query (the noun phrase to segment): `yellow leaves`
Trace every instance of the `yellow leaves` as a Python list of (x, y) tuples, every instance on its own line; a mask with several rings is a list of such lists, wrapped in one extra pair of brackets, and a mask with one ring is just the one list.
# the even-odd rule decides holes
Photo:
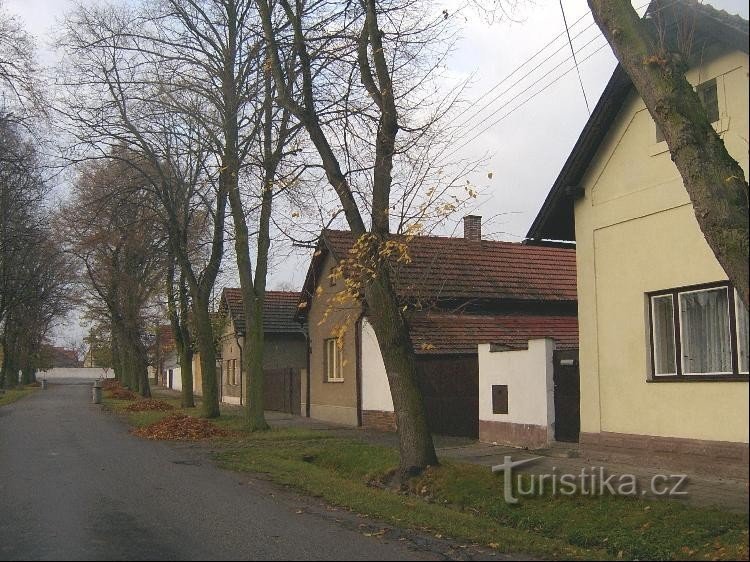
[(420, 350), (427, 351), (434, 350), (435, 348), (436, 347), (432, 344), (428, 342), (423, 342), (420, 347), (422, 349)]
[(309, 304), (305, 301), (302, 301), (297, 305), (298, 309), (305, 309), (308, 305)]

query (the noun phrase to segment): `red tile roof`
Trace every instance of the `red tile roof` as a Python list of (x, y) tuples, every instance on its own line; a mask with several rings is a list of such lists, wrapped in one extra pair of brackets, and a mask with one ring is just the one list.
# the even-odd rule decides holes
[(578, 325), (576, 316), (501, 315), (480, 315), (441, 313), (417, 313), (409, 319), (410, 334), (416, 354), (476, 353), (478, 344), (488, 343), (504, 345), (510, 348), (524, 349), (529, 339), (549, 337), (555, 340), (557, 349), (574, 349), (578, 347)]
[[(267, 291), (265, 295), (263, 324), (265, 333), (299, 333), (301, 329), (300, 323), (294, 319), (300, 297), (300, 292), (280, 291)], [(245, 318), (241, 290), (237, 288), (224, 288), (222, 295), (222, 307), (228, 307), (236, 329), (239, 334), (245, 334)]]
[[(446, 298), (451, 299), (497, 299), (549, 301), (576, 301), (576, 261), (574, 248), (546, 246), (486, 240), (472, 241), (457, 237), (417, 236), (408, 244), (411, 263), (400, 265), (395, 278), (397, 290), (402, 297), (422, 299)], [(355, 240), (349, 231), (324, 230), (322, 235), (325, 246), (339, 260), (346, 257)], [(304, 291), (314, 291), (315, 286), (308, 286), (310, 279), (309, 274)]]

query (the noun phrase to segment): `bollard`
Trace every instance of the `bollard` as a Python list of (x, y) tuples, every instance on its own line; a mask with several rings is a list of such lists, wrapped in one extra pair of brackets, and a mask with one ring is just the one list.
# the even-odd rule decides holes
[(42, 390), (46, 390), (47, 388), (47, 381), (45, 377), (43, 380), (42, 378), (41, 386)]
[(93, 383), (92, 398), (94, 404), (100, 404), (102, 399), (102, 384), (101, 380), (98, 380)]

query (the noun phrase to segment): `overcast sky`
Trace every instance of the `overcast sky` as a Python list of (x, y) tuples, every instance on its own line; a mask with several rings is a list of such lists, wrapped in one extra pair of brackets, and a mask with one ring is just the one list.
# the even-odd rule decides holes
[[(471, 180), (484, 189), (473, 213), (487, 218), (483, 230), (494, 238), (521, 241), (588, 118), (588, 113), (578, 76), (571, 61), (564, 62), (570, 55), (559, 0), (537, 0), (533, 2), (520, 2), (511, 19), (491, 23), (475, 15), (463, 22), (462, 40), (449, 63), (449, 72), (458, 79), (475, 76), (466, 97), (477, 102), (458, 120), (465, 121), (466, 135), (456, 142), (457, 155), (474, 156), (487, 153), (491, 155), (486, 167)], [(585, 0), (564, 0), (563, 5), (580, 66), (581, 78), (589, 106), (593, 109), (615, 65), (615, 59), (593, 22)], [(74, 3), (68, 0), (4, 0), (5, 9), (20, 16), (37, 39), (41, 58), (45, 63), (55, 63), (50, 51), (49, 29)], [(309, 251), (302, 251), (273, 265), (269, 287), (284, 285), (301, 286), (309, 261)], [(712, 0), (711, 5), (748, 18), (748, 5), (746, 0)], [(523, 69), (512, 74), (517, 67), (553, 40), (552, 44)], [(232, 283), (232, 264), (227, 262), (227, 283)], [(551, 59), (532, 72), (532, 68), (551, 55)], [(643, 7), (647, 0), (634, 0), (634, 6)], [(487, 95), (503, 79), (501, 85)]]

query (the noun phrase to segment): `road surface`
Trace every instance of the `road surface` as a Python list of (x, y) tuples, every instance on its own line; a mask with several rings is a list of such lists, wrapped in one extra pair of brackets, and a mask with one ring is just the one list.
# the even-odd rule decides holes
[[(218, 469), (209, 460), (204, 446), (145, 441), (130, 435), (123, 421), (90, 403), (91, 385), (84, 379), (57, 379), (45, 390), (0, 409), (0, 560), (118, 560), (327, 559), (346, 560), (445, 559), (452, 552), (407, 533), (389, 538), (366, 537), (361, 527), (378, 524), (358, 519), (356, 515), (328, 510), (320, 503), (294, 495), (255, 478)], [(456, 549), (462, 557), (469, 551)]]

